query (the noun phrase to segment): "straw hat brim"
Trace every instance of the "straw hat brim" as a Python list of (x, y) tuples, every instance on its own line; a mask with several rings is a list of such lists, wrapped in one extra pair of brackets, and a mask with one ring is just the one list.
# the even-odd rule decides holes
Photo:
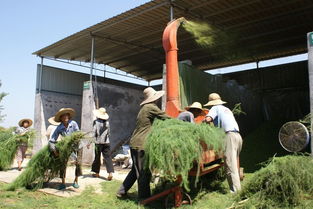
[(215, 100), (210, 101), (206, 104), (203, 106), (212, 106), (225, 104), (228, 102), (225, 102), (219, 99)]
[(184, 108), (186, 109), (185, 110), (189, 111), (191, 109), (195, 109), (204, 110), (201, 108), (192, 106), (188, 106)]
[(19, 121), (18, 125), (21, 127), (22, 127), (23, 123), (25, 122), (23, 121), (28, 121), (29, 125), (27, 128), (31, 126), (32, 126), (33, 122), (31, 119), (23, 119)]
[(75, 116), (75, 111), (71, 108), (65, 108), (63, 109), (58, 111), (54, 117), (55, 118), (55, 122), (61, 122), (61, 120), (60, 120), (62, 115), (67, 114), (69, 114), (71, 119), (72, 118)]
[(156, 92), (153, 96), (149, 97), (143, 101), (140, 105), (142, 106), (142, 105), (150, 103), (155, 101), (162, 97), (165, 93), (165, 91), (156, 91)]
[(106, 113), (104, 114), (102, 113), (98, 110), (93, 110), (93, 114), (98, 118), (105, 120), (108, 120), (109, 119), (109, 115)]
[(48, 120), (49, 123), (53, 125), (57, 126), (61, 123), (60, 122), (56, 122), (54, 118), (55, 117), (50, 117)]

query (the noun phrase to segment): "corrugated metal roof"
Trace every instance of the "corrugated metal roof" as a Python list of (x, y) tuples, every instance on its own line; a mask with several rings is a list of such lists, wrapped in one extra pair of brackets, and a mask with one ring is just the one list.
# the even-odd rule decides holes
[[(193, 37), (181, 28), (178, 34), (179, 60), (190, 59), (199, 69), (204, 70), (273, 58), (306, 52), (306, 33), (313, 30), (313, 0), (307, 0), (180, 0), (173, 1), (175, 18), (183, 16), (190, 20), (200, 20), (208, 23), (233, 39), (222, 39), (211, 48), (204, 48), (196, 44)], [(96, 36), (95, 56), (97, 64), (105, 64), (143, 78), (149, 80), (160, 78), (162, 74), (162, 66), (165, 61), (164, 52), (162, 46), (162, 33), (169, 19), (169, 9), (170, 5), (168, 0), (154, 0), (83, 30), (33, 53), (37, 55), (63, 59), (90, 62), (91, 35)]]

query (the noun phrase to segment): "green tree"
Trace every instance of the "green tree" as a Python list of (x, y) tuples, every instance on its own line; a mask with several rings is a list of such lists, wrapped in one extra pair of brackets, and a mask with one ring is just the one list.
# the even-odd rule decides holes
[[(6, 115), (2, 115), (1, 113), (3, 109), (4, 109), (2, 105), (0, 105), (0, 122), (2, 122), (5, 116)], [(4, 97), (8, 95), (7, 93), (1, 92), (0, 95), (0, 104), (1, 102)], [(0, 88), (2, 85), (1, 80), (0, 82)]]

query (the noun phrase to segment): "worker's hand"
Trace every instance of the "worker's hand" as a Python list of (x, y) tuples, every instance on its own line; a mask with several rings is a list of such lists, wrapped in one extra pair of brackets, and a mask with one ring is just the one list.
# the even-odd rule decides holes
[(90, 149), (90, 144), (88, 144), (87, 147), (87, 149)]
[(206, 117), (204, 120), (205, 123), (210, 123), (212, 120), (212, 118), (210, 117)]

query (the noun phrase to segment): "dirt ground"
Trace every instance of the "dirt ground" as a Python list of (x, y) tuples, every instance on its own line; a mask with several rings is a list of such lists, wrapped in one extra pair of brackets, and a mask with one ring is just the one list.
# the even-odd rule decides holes
[[(66, 173), (66, 183), (67, 187), (65, 190), (61, 191), (57, 189), (61, 180), (60, 178), (56, 178), (47, 184), (46, 184), (44, 188), (37, 190), (45, 193), (50, 194), (62, 197), (70, 197), (80, 195), (88, 186), (92, 186), (95, 190), (96, 193), (102, 193), (101, 187), (100, 183), (107, 181), (106, 177), (108, 175), (103, 165), (102, 167), (101, 165), (100, 178), (96, 178), (92, 177), (91, 172), (90, 166), (84, 165), (82, 171), (83, 169), (83, 176), (79, 177), (79, 182), (80, 188), (76, 189), (71, 186), (75, 177), (75, 166), (68, 166)], [(0, 182), (10, 183), (24, 171), (17, 171), (17, 163), (15, 162), (10, 170), (4, 171), (0, 171)], [(112, 181), (123, 181), (130, 169), (123, 169), (119, 166), (115, 166), (115, 172)], [(24, 168), (29, 160), (29, 159), (25, 159), (23, 163)]]

